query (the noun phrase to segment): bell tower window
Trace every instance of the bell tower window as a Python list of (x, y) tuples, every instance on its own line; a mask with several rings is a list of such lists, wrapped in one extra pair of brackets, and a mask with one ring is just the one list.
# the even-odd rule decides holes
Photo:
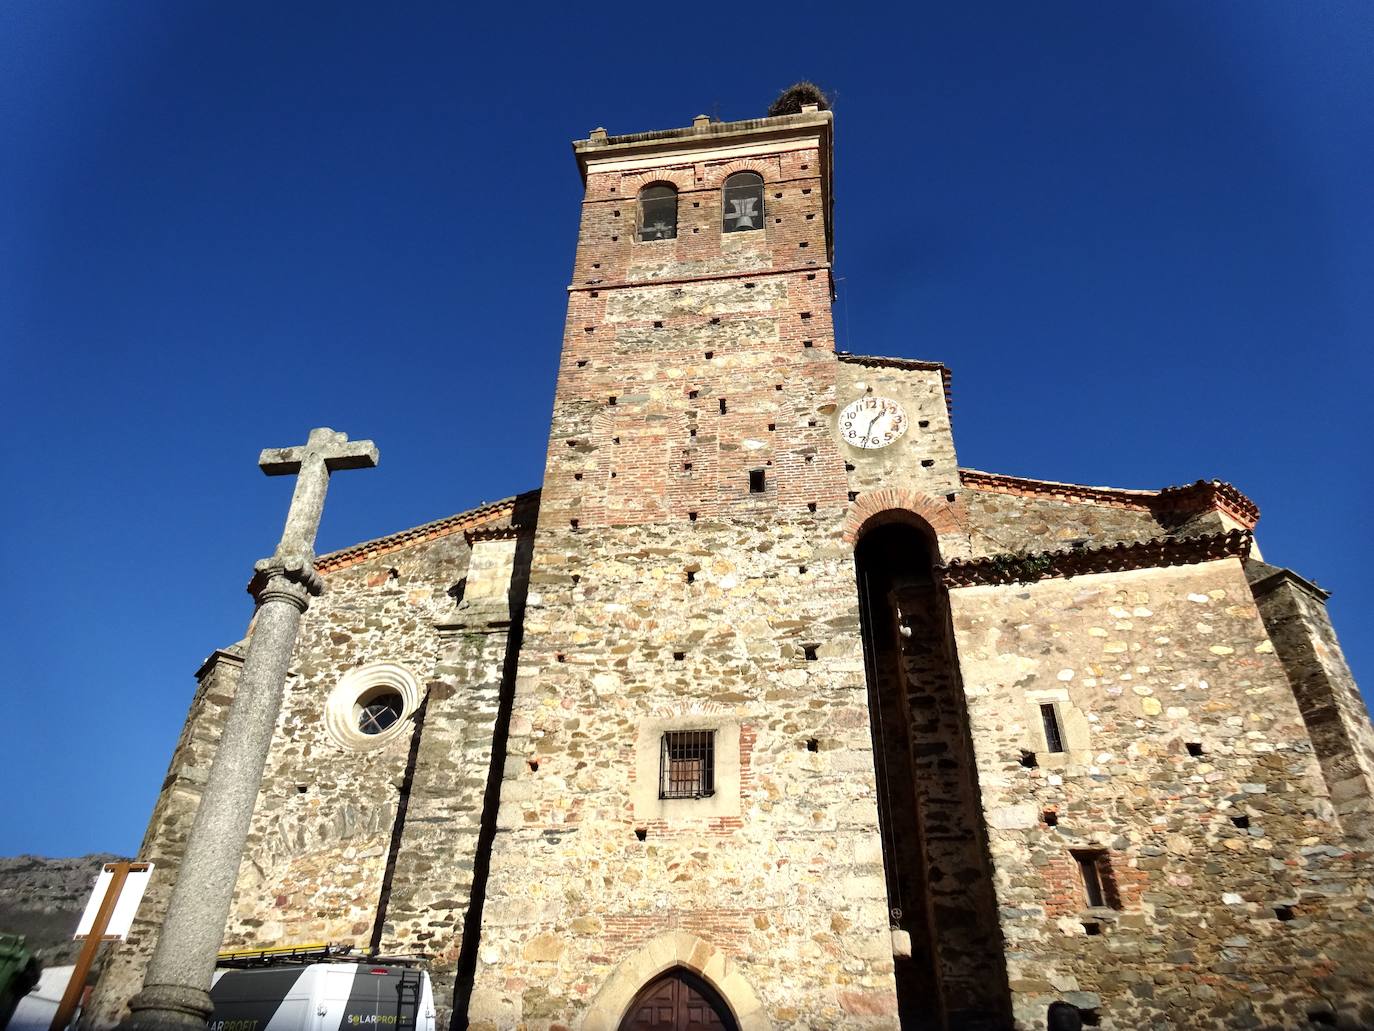
[(643, 241), (674, 239), (677, 234), (677, 190), (670, 184), (656, 184), (645, 187), (639, 194), (639, 223), (638, 240)]
[(725, 182), (723, 194), (723, 232), (728, 233), (762, 229), (764, 225), (764, 186), (762, 176), (752, 172), (739, 172), (729, 177)]

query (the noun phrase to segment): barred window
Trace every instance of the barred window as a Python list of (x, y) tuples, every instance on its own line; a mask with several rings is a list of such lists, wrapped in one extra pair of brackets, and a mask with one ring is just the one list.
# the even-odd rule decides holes
[(752, 172), (740, 172), (729, 177), (724, 184), (723, 199), (723, 232), (727, 233), (759, 229), (764, 227), (764, 189), (762, 176)]
[(1051, 703), (1043, 703), (1039, 706), (1045, 734), (1048, 751), (1052, 753), (1064, 752), (1063, 739), (1055, 706)]
[(639, 193), (639, 221), (638, 240), (643, 241), (674, 239), (677, 234), (677, 190), (671, 185), (661, 183), (645, 187)]
[(702, 798), (714, 795), (714, 730), (692, 730), (666, 733), (662, 736), (660, 757), (659, 798), (664, 799)]

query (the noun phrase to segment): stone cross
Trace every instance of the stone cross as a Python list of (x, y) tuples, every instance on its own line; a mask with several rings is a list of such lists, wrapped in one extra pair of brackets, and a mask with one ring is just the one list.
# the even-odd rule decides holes
[(372, 441), (349, 441), (346, 435), (327, 428), (312, 429), (305, 446), (277, 449), (263, 449), (257, 462), (267, 476), (297, 474), (297, 479), (285, 527), (275, 557), (309, 554), (313, 558), (313, 549), (330, 475), (333, 470), (375, 467), (378, 460), (378, 452)]
[(167, 913), (140, 992), (130, 1003), (132, 1014), (121, 1027), (148, 1031), (205, 1027), (213, 1009), (208, 991), (223, 935), (302, 614), (324, 587), (314, 567), (314, 544), (331, 471), (376, 466), (379, 454), (371, 441), (349, 441), (345, 434), (317, 427), (302, 447), (263, 450), (258, 461), (266, 475), (296, 474), (297, 480), (283, 535), (272, 557), (258, 562), (249, 588), (257, 604), (244, 663), (180, 866)]

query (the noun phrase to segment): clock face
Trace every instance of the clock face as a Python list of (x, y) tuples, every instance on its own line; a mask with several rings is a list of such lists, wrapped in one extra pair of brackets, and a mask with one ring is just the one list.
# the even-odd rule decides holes
[(842, 411), (839, 421), (840, 434), (843, 441), (853, 446), (868, 449), (882, 448), (892, 443), (904, 433), (907, 426), (906, 414), (898, 403), (890, 399), (874, 396), (866, 396), (854, 401)]

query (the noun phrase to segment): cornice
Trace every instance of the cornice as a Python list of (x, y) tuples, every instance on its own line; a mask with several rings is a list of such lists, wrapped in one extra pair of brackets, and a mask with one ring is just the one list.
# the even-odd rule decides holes
[(1192, 484), (1162, 488), (1157, 495), (1156, 510), (1160, 512), (1179, 511), (1191, 513), (1213, 509), (1223, 512), (1248, 529), (1253, 529), (1259, 519), (1260, 511), (1257, 505), (1236, 487), (1228, 482), (1213, 480), (1199, 480)]
[(499, 525), (495, 526), (481, 526), (464, 531), (464, 536), (469, 546), (480, 541), (506, 540), (517, 539), (522, 535), (531, 532), (531, 527), (512, 525)]
[(228, 649), (217, 649), (207, 656), (195, 673), (194, 678), (199, 681), (215, 666), (222, 663), (241, 669), (245, 658), (241, 652), (233, 649), (241, 649), (242, 645), (238, 644)]
[(1305, 593), (1319, 602), (1324, 604), (1330, 598), (1330, 592), (1286, 567), (1271, 567), (1272, 571), (1251, 581), (1251, 592), (1257, 598), (1269, 593), (1282, 584), (1288, 584)]
[(939, 570), (942, 581), (949, 588), (1030, 583), (1049, 578), (1064, 578), (1088, 574), (1195, 564), (1230, 557), (1246, 558), (1254, 540), (1249, 530), (1233, 530), (1222, 533), (1184, 537), (1161, 537), (1139, 542), (1123, 542), (1088, 548), (1041, 552), (1024, 555), (998, 555), (972, 560), (953, 560)]
[(821, 137), (827, 144), (832, 136), (833, 117), (830, 111), (818, 112), (726, 122), (714, 122), (699, 118), (691, 126), (632, 134), (610, 135), (595, 129), (588, 138), (574, 141), (572, 145), (583, 178), (598, 165), (613, 162), (618, 164), (629, 158), (648, 157), (656, 161), (676, 155), (698, 154), (703, 151), (729, 151), (740, 145), (758, 141), (776, 142), (791, 139), (809, 139)]

